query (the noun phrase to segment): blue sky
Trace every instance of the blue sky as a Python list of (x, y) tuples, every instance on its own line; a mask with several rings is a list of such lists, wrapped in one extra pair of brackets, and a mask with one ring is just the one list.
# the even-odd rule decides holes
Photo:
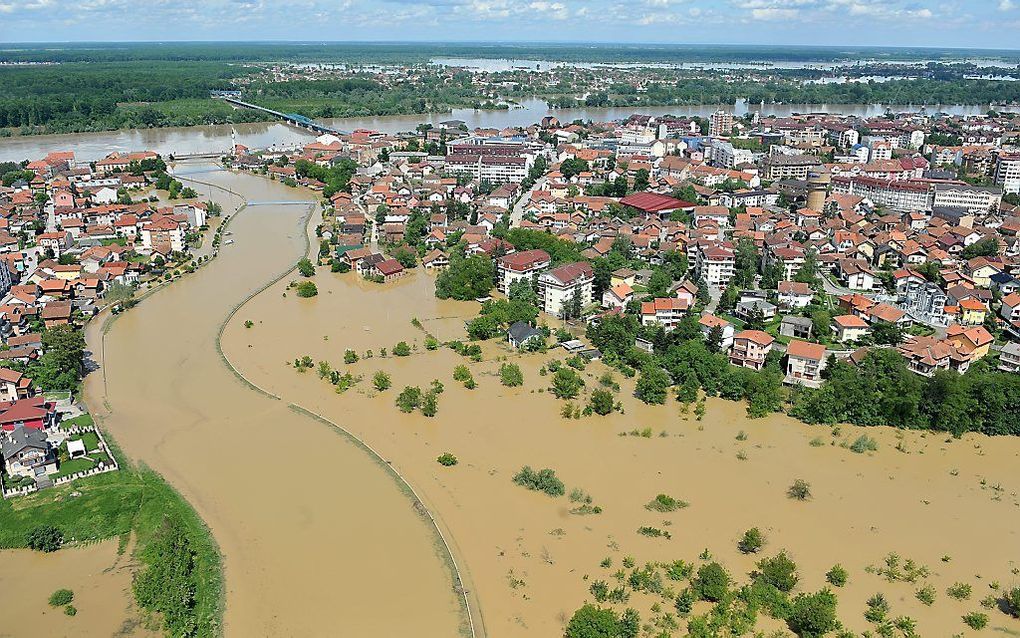
[(571, 0), (291, 0), (287, 2), (261, 0), (0, 0), (0, 42), (53, 41), (227, 40), (290, 40), (573, 41), (684, 43), (880, 45), (1019, 48), (1020, 0), (597, 0), (584, 2)]

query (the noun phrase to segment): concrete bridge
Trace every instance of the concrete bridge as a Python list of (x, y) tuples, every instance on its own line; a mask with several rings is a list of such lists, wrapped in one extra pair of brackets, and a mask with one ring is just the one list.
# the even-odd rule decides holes
[(347, 134), (344, 132), (317, 122), (300, 114), (284, 113), (253, 104), (231, 97), (224, 97), (224, 101), (238, 107), (251, 109), (263, 112), (274, 116), (289, 124), (312, 131), (319, 134), (331, 134), (339, 136)]

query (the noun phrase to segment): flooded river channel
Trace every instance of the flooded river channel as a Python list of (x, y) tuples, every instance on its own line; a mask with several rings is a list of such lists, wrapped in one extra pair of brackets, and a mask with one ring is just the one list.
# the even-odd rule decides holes
[[(86, 337), (102, 369), (87, 378), (85, 398), (129, 457), (155, 468), (185, 496), (209, 526), (224, 556), (226, 591), (225, 634), (229, 636), (457, 636), (464, 619), (447, 560), (441, 554), (434, 529), (384, 467), (333, 429), (246, 385), (225, 364), (217, 350), (217, 335), (234, 306), (295, 263), (306, 247), (304, 220), (311, 206), (271, 204), (313, 197), (257, 177), (215, 171), (201, 173), (201, 179), (229, 188), (262, 205), (248, 207), (229, 224), (234, 244), (225, 246), (216, 260), (154, 295), (113, 322), (104, 338), (101, 322), (93, 322)], [(238, 199), (212, 190), (227, 212), (236, 208)]]

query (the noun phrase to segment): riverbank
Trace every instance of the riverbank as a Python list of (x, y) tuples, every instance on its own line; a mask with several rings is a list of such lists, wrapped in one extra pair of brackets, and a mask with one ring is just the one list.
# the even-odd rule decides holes
[[(92, 374), (86, 381), (86, 395), (129, 456), (145, 462), (179, 489), (209, 526), (223, 553), (225, 583), (224, 633), (229, 636), (331, 635), (339, 613), (349, 631), (366, 635), (419, 635), (446, 638), (461, 631), (461, 607), (427, 522), (375, 462), (332, 430), (289, 408), (286, 403), (256, 394), (227, 370), (215, 349), (219, 326), (236, 303), (291, 267), (307, 249), (304, 218), (309, 206), (272, 203), (307, 198), (311, 204), (316, 196), (262, 178), (214, 170), (202, 174), (202, 180), (233, 190), (260, 204), (249, 206), (229, 224), (234, 244), (222, 247), (217, 258), (120, 316), (110, 329), (99, 361), (107, 379)], [(93, 325), (88, 344), (99, 344), (100, 330)], [(142, 361), (146, 374), (137, 374)]]
[[(564, 402), (552, 398), (542, 368), (562, 353), (520, 355), (501, 343), (483, 343), (483, 362), (472, 363), (448, 349), (426, 351), (423, 332), (411, 324), (413, 318), (440, 340), (463, 338), (463, 320), (477, 314), (477, 303), (435, 300), (432, 276), (419, 270), (394, 283), (380, 285), (320, 269), (314, 278), (320, 294), (310, 299), (283, 298), (285, 282), (268, 289), (241, 308), (224, 333), (224, 352), (245, 376), (268, 391), (339, 423), (372, 446), (415, 487), (451, 533), (472, 577), (488, 633), (503, 636), (558, 635), (575, 609), (593, 598), (589, 588), (596, 579), (623, 586), (630, 599), (613, 607), (634, 607), (650, 622), (655, 603), (676, 615), (667, 598), (628, 586), (631, 569), (625, 567), (622, 583), (614, 574), (625, 564), (667, 564), (680, 558), (698, 567), (709, 554), (742, 583), (760, 558), (786, 550), (799, 566), (799, 591), (815, 591), (827, 585), (825, 574), (837, 562), (850, 572), (848, 584), (838, 589), (839, 617), (849, 630), (874, 629), (863, 617), (866, 599), (881, 591), (893, 606), (892, 616), (912, 616), (921, 635), (964, 632), (963, 614), (981, 610), (989, 614), (991, 627), (1020, 632), (1020, 623), (995, 610), (985, 611), (978, 601), (1013, 584), (1020, 557), (1015, 550), (1020, 508), (1012, 469), (1020, 455), (1020, 441), (971, 435), (956, 440), (937, 433), (899, 432), (890, 428), (810, 427), (783, 415), (748, 421), (742, 404), (711, 399), (703, 422), (676, 405), (648, 406), (633, 398), (633, 381), (616, 378), (624, 413), (568, 419), (559, 416)], [(589, 495), (600, 513), (578, 511), (578, 503), (525, 490), (510, 480), (523, 465), (554, 469), (569, 493), (576, 488)], [(435, 418), (399, 412), (393, 400), (404, 385), (427, 387), (436, 378), (445, 385)], [(363, 379), (342, 395), (312, 372), (302, 374), (285, 363), (305, 355)], [(891, 553), (926, 567), (927, 575), (912, 582), (891, 580), (879, 573)], [(522, 367), (525, 381), (521, 388), (502, 387), (497, 373), (504, 357)], [(750, 527), (758, 527), (768, 539), (761, 554), (742, 554), (736, 543)], [(656, 512), (645, 507), (660, 492), (690, 504), (674, 512)], [(810, 482), (812, 497), (804, 502), (788, 498), (786, 490), (797, 477)], [(469, 391), (451, 378), (454, 366), (469, 365), (479, 388)], [(848, 444), (865, 432), (878, 442), (876, 452), (856, 454)], [(381, 358), (378, 353), (402, 340), (414, 345), (412, 356)], [(582, 374), (589, 392), (608, 369), (594, 362)], [(371, 387), (371, 376), (379, 369), (391, 375), (392, 389), (380, 393)], [(973, 586), (968, 600), (956, 600), (943, 593), (957, 581)], [(925, 584), (937, 590), (937, 600), (929, 607), (914, 595)], [(460, 459), (456, 467), (443, 467), (435, 458), (446, 451)], [(363, 356), (356, 364), (342, 364), (347, 348)], [(669, 531), (669, 538), (640, 534), (640, 527)], [(763, 620), (758, 629), (777, 629)]]

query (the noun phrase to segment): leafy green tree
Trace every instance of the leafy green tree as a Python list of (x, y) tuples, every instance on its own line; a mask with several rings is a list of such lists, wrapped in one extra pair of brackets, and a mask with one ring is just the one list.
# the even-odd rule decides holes
[(298, 297), (307, 298), (317, 296), (318, 292), (317, 287), (314, 282), (309, 281), (305, 281), (297, 284), (296, 288)]
[(765, 540), (764, 535), (760, 532), (759, 528), (755, 527), (746, 531), (738, 543), (738, 549), (745, 554), (757, 553), (764, 546)]
[(424, 416), (429, 417), (435, 417), (438, 411), (438, 394), (434, 391), (429, 391), (424, 394), (421, 403), (421, 411)]
[(502, 385), (509, 387), (517, 387), (523, 385), (523, 374), (519, 366), (514, 363), (505, 363), (501, 365), (499, 373), (500, 375)]
[(609, 608), (602, 608), (590, 604), (586, 604), (574, 613), (567, 625), (564, 636), (566, 638), (620, 638), (620, 627), (619, 620), (615, 611)]
[(784, 552), (773, 557), (760, 560), (757, 564), (757, 570), (754, 574), (755, 578), (773, 586), (780, 591), (789, 592), (793, 589), (798, 581), (797, 569), (796, 565)]
[(787, 624), (791, 631), (801, 638), (818, 638), (841, 627), (836, 615), (837, 603), (837, 598), (830, 590), (824, 589), (813, 594), (801, 593), (794, 598)]
[(748, 417), (759, 418), (780, 410), (782, 406), (783, 396), (781, 379), (779, 374), (771, 371), (762, 371), (752, 377), (746, 391), (749, 402), (747, 408)]
[(394, 355), (400, 357), (409, 356), (411, 352), (411, 349), (409, 345), (406, 341), (400, 341), (393, 347), (392, 351)]
[(667, 373), (655, 364), (648, 364), (642, 370), (635, 387), (635, 395), (642, 401), (649, 404), (664, 404), (665, 402), (670, 384), (670, 379)]
[(585, 382), (576, 371), (568, 367), (561, 367), (553, 374), (551, 390), (555, 397), (562, 399), (572, 399), (577, 397)]
[(614, 399), (612, 393), (606, 390), (600, 389), (594, 389), (591, 395), (589, 405), (594, 413), (601, 415), (607, 415), (613, 410), (614, 404)]
[(373, 385), (377, 391), (384, 391), (390, 388), (392, 384), (390, 376), (386, 373), (382, 371), (377, 371), (373, 377)]
[(847, 583), (848, 577), (848, 573), (846, 569), (837, 563), (826, 574), (826, 580), (831, 584), (837, 587), (842, 587)]
[(420, 388), (416, 386), (406, 386), (398, 395), (395, 402), (400, 411), (407, 413), (412, 412), (421, 405), (423, 394)]
[(26, 534), (26, 545), (32, 550), (50, 553), (59, 550), (63, 543), (64, 539), (62, 531), (54, 526), (46, 525), (42, 525), (33, 528)]
[(83, 358), (86, 346), (82, 332), (71, 325), (59, 325), (45, 330), (41, 339), (44, 353), (35, 364), (29, 365), (29, 375), (38, 386), (45, 391), (71, 391), (76, 390), (81, 379)]
[(731, 580), (725, 569), (718, 562), (711, 562), (699, 568), (696, 577), (692, 582), (692, 588), (699, 599), (714, 602), (722, 601), (727, 595)]
[(145, 569), (136, 575), (133, 584), (135, 598), (144, 609), (161, 614), (167, 634), (175, 636), (193, 636), (196, 621), (195, 596), (197, 585), (195, 571), (195, 552), (190, 538), (181, 524), (167, 516), (142, 554), (150, 558)]
[(443, 271), (436, 279), (436, 296), (441, 299), (471, 300), (488, 295), (494, 286), (494, 274), (492, 262), (488, 257), (483, 254), (469, 257), (452, 257), (450, 267)]

